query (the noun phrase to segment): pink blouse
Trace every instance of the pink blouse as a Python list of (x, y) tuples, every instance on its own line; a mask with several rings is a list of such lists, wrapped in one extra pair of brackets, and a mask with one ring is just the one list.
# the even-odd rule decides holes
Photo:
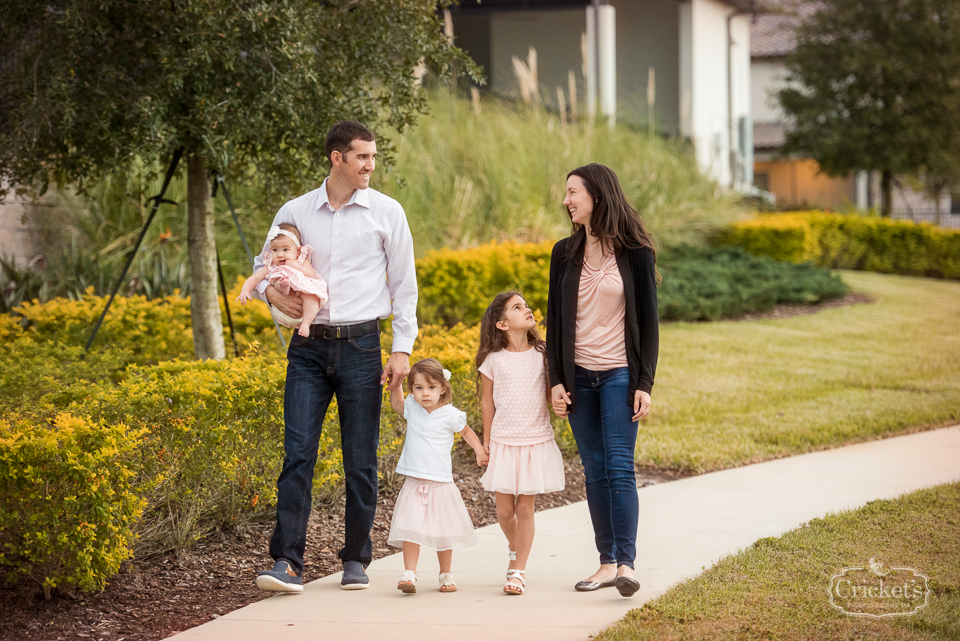
[(625, 339), (625, 302), (623, 281), (618, 268), (615, 255), (608, 255), (599, 268), (593, 268), (584, 260), (579, 287), (576, 324), (575, 364), (592, 371), (602, 371), (628, 366)]

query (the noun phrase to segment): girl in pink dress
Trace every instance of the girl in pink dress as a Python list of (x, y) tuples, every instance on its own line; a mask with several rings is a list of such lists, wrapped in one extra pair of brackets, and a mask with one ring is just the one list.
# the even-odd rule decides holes
[(490, 456), (487, 471), (480, 479), (484, 489), (495, 493), (498, 521), (509, 543), (509, 564), (504, 592), (509, 595), (522, 595), (525, 587), (524, 573), (534, 534), (534, 502), (537, 494), (561, 491), (565, 485), (563, 459), (555, 440), (549, 417), (547, 400), (549, 391), (545, 360), (545, 343), (539, 334), (533, 314), (518, 292), (507, 292), (498, 295), (487, 309), (481, 323), (480, 346), (475, 361), (478, 372), (477, 383), (482, 412), (484, 447)]
[(295, 226), (286, 223), (271, 228), (267, 237), (269, 248), (265, 250), (261, 256), (265, 265), (245, 281), (237, 301), (244, 304), (251, 299), (252, 292), (265, 278), (285, 295), (292, 291), (298, 292), (303, 302), (303, 319), (292, 319), (285, 316), (276, 320), (287, 326), (299, 326), (298, 334), (307, 338), (310, 333), (310, 328), (319, 311), (328, 299), (327, 284), (315, 270), (309, 260), (313, 253), (313, 248), (308, 245), (301, 245), (301, 235)]
[(449, 382), (451, 374), (435, 358), (426, 358), (411, 366), (407, 381), (411, 395), (404, 398), (402, 387), (398, 385), (391, 390), (391, 407), (406, 420), (406, 437), (396, 472), (405, 475), (406, 479), (396, 501), (387, 544), (402, 548), (405, 569), (396, 587), (404, 593), (415, 593), (417, 586), (416, 570), (421, 545), (436, 548), (440, 567), (439, 581), (441, 592), (453, 592), (458, 590), (451, 571), (453, 549), (476, 544), (476, 537), (472, 523), (452, 474), (451, 450), (454, 443), (454, 434), (458, 432), (475, 451), (478, 465), (486, 464), (488, 457), (479, 439), (466, 422), (466, 414), (452, 405), (452, 388)]

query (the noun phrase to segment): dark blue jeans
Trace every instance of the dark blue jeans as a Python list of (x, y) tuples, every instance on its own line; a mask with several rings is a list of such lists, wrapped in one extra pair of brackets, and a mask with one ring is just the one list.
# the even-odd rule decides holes
[(584, 468), (587, 500), (601, 564), (613, 564), (634, 567), (639, 510), (634, 464), (638, 423), (632, 420), (633, 408), (627, 402), (629, 395), (629, 369), (624, 367), (600, 372), (587, 370), (577, 365), (575, 379), (575, 411), (568, 416)]
[(297, 572), (302, 574), (307, 525), (311, 507), (312, 483), (323, 422), (331, 399), (336, 394), (338, 406), (346, 490), (345, 523), (345, 544), (338, 554), (342, 561), (359, 561), (366, 567), (372, 560), (371, 529), (374, 521), (378, 488), (377, 457), (382, 389), (380, 382), (382, 363), (379, 335), (374, 333), (351, 339), (328, 340), (313, 336), (305, 338), (294, 333), (288, 352), (288, 364), (284, 396), (285, 458), (277, 486), (277, 524), (270, 543), (270, 556), (289, 560)]

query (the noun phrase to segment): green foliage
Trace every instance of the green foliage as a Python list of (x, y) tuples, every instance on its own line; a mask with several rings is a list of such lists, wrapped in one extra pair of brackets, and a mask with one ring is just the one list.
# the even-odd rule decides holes
[(836, 177), (858, 170), (883, 171), (884, 213), (889, 214), (893, 174), (914, 174), (922, 168), (939, 175), (946, 166), (954, 169), (960, 154), (960, 86), (955, 80), (960, 74), (960, 6), (953, 0), (879, 0), (866, 7), (856, 0), (834, 0), (818, 3), (814, 12), (806, 17), (797, 30), (797, 46), (787, 60), (788, 76), (786, 88), (779, 92), (779, 100), (792, 123), (783, 152), (801, 153), (816, 160), (824, 171)]
[(755, 254), (794, 262), (811, 261), (823, 267), (860, 270), (955, 279), (960, 278), (960, 231), (943, 229), (924, 224), (878, 218), (810, 212), (765, 215), (753, 220), (738, 222), (720, 234), (717, 241), (723, 244), (737, 245)]
[(130, 165), (135, 155), (152, 167), (167, 160), (171, 150), (180, 147), (203, 158), (203, 164), (237, 176), (253, 167), (266, 185), (281, 192), (319, 182), (324, 165), (322, 142), (331, 123), (348, 118), (403, 131), (426, 106), (426, 97), (411, 71), (424, 59), (443, 75), (455, 61), (460, 69), (475, 74), (475, 65), (445, 38), (434, 0), (331, 1), (327, 2), (237, 3), (224, 0), (148, 1), (122, 4), (100, 0), (64, 0), (44, 9), (24, 0), (5, 3), (4, 19), (0, 25), (0, 113), (0, 177), (2, 184), (43, 191), (48, 183), (78, 184)]
[(142, 513), (144, 502), (133, 490), (129, 463), (136, 454), (142, 432), (119, 423), (105, 424), (66, 414), (59, 414), (48, 424), (30, 419), (0, 419), (0, 565), (7, 568), (7, 578), (10, 582), (22, 576), (39, 583), (48, 599), (53, 588), (74, 587), (88, 592), (101, 590), (131, 552), (134, 535), (131, 529)]
[(487, 306), (499, 292), (514, 289), (523, 293), (532, 309), (546, 310), (547, 288), (549, 281), (549, 267), (552, 242), (537, 244), (493, 243), (470, 249), (458, 251), (446, 249), (432, 252), (417, 262), (419, 292), (418, 317), (424, 324), (441, 324), (452, 326), (461, 322), (467, 325), (479, 323)]
[(471, 102), (441, 90), (430, 97), (430, 113), (396, 139), (397, 152), (389, 174), (380, 170), (374, 175), (377, 187), (403, 204), (419, 252), (447, 248), (462, 249), (493, 241), (544, 242), (569, 235), (571, 219), (562, 206), (567, 172), (590, 162), (600, 162), (614, 168), (631, 203), (640, 211), (660, 246), (700, 242), (713, 231), (747, 213), (736, 194), (725, 192), (700, 172), (691, 149), (681, 141), (653, 138), (621, 124), (613, 129), (581, 123), (562, 128), (557, 117), (542, 110), (530, 109), (490, 96), (482, 99), (480, 114), (474, 113)]
[[(795, 265), (757, 257), (734, 249), (716, 250), (684, 245), (660, 253), (658, 259), (663, 281), (658, 291), (660, 320), (715, 320), (734, 317), (745, 313), (765, 311), (779, 303), (812, 304), (846, 295), (847, 289), (839, 278), (811, 265)], [(486, 307), (497, 293), (512, 288), (519, 289), (533, 309), (545, 311), (549, 278), (549, 265), (552, 243), (526, 244), (505, 243), (487, 245), (464, 251), (443, 250), (430, 253), (417, 263), (421, 292), (419, 315), (427, 322), (451, 326), (461, 321), (468, 325), (479, 322)]]
[(747, 313), (767, 311), (778, 304), (812, 305), (828, 300), (843, 297), (850, 290), (839, 277), (809, 263), (797, 265), (755, 256), (735, 248), (708, 250), (692, 248), (678, 248), (662, 258), (659, 267), (664, 279), (657, 295), (661, 320), (700, 321), (712, 321), (734, 317)]

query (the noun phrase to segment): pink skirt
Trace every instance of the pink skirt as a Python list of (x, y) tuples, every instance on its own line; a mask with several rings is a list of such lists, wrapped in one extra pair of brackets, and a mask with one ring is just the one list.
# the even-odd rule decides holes
[(442, 551), (474, 545), (477, 541), (472, 522), (464, 504), (458, 487), (452, 482), (440, 482), (407, 477), (397, 499), (388, 537), (388, 545), (402, 547), (404, 542), (410, 542)]
[(562, 455), (555, 441), (551, 440), (533, 445), (513, 446), (490, 441), (490, 459), (485, 473), (481, 478), (481, 484), (486, 491), (517, 495), (530, 495), (562, 491), (565, 486), (565, 475)]

